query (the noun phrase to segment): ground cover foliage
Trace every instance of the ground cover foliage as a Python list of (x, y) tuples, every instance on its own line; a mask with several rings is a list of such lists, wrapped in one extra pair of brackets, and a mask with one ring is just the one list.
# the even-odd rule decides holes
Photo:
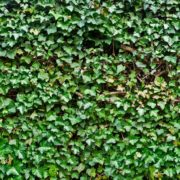
[(100, 180), (105, 179), (124, 180), (132, 179), (136, 180), (147, 179), (179, 179), (180, 168), (179, 115), (180, 109), (179, 103), (180, 99), (179, 74), (180, 70), (179, 61), (179, 13), (178, 0), (140, 0), (136, 1), (130, 0), (56, 0), (52, 1), (40, 0), (5, 0), (0, 2), (0, 179), (11, 179), (15, 180), (26, 179), (79, 179), (84, 180), (93, 179)]

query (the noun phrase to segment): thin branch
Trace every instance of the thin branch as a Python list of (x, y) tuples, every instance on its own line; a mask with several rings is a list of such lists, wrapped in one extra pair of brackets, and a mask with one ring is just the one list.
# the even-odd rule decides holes
[(123, 140), (124, 138), (124, 137), (122, 133), (120, 133), (122, 138)]
[(126, 93), (127, 92), (118, 91), (114, 91), (112, 92), (108, 92), (107, 95), (125, 95)]
[[(126, 45), (121, 45), (120, 48), (126, 52), (131, 53), (133, 54), (136, 50), (136, 49)], [(139, 54), (136, 55), (138, 56), (136, 57), (141, 58), (141, 55)]]
[(163, 71), (162, 71), (155, 75), (158, 77), (161, 76), (161, 75), (166, 73), (168, 71), (165, 70)]
[(123, 49), (123, 50), (128, 52), (131, 53), (135, 52), (137, 50), (133, 48), (125, 45), (121, 45), (121, 49)]
[(78, 93), (80, 92), (75, 92), (75, 94), (81, 98), (85, 97), (82, 95), (84, 94)]
[(173, 100), (173, 103), (179, 103), (180, 102), (180, 98), (178, 99)]
[[(117, 91), (114, 91), (110, 92), (105, 92), (99, 95), (125, 95), (126, 93), (127, 92)], [(79, 92), (75, 92), (76, 95), (81, 98), (84, 98), (84, 95)]]
[(112, 55), (115, 56), (115, 49), (114, 44), (114, 40), (113, 38), (112, 45), (113, 50)]

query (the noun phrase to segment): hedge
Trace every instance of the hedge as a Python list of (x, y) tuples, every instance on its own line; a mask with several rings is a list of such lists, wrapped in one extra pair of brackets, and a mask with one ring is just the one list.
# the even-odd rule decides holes
[(140, 180), (149, 179), (153, 180), (180, 179), (180, 130), (180, 78), (179, 47), (180, 10), (178, 0), (56, 0), (0, 0), (0, 7), (0, 179), (10, 180), (33, 179), (67, 180), (74, 179), (87, 180), (91, 179), (100, 180), (106, 179), (121, 180)]

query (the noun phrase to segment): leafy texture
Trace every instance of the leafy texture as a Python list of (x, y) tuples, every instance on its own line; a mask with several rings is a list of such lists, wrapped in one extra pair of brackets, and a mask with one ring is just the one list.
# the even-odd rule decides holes
[(179, 138), (180, 96), (179, 75), (180, 71), (179, 60), (179, 0), (173, 0), (123, 0), (119, 1), (113, 0), (30, 0), (1, 0), (0, 5), (0, 179), (59, 179), (64, 180), (76, 179), (85, 180), (94, 179), (98, 180), (109, 179), (117, 180), (170, 179), (180, 179), (180, 143)]

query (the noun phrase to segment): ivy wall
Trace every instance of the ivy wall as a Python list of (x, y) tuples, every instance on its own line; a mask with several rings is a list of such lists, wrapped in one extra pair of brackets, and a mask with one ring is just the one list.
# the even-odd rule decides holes
[(179, 43), (180, 13), (179, 0), (53, 0), (0, 0), (0, 7), (0, 179), (11, 180), (32, 179), (69, 180), (73, 179), (88, 180), (92, 179), (99, 180), (140, 180), (149, 179), (153, 180), (180, 179), (180, 143), (179, 139), (180, 121), (180, 85)]

